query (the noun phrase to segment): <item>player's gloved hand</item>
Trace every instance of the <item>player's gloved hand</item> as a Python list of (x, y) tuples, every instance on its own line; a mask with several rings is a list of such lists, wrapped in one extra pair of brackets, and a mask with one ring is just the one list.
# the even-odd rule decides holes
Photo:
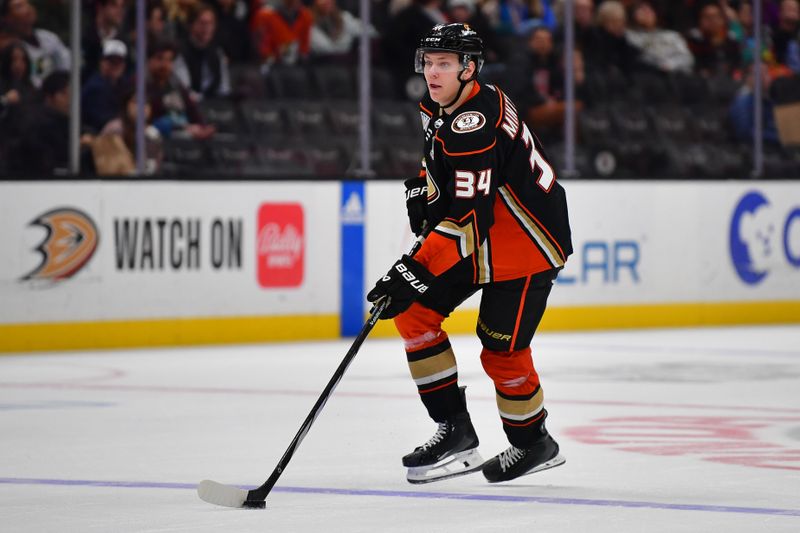
[(427, 181), (425, 177), (410, 178), (404, 182), (406, 189), (405, 195), (410, 227), (413, 233), (418, 236), (423, 232), (427, 219)]
[(383, 319), (393, 318), (407, 309), (419, 296), (427, 291), (435, 277), (424, 266), (407, 255), (403, 255), (367, 295), (367, 300), (372, 303), (376, 303), (383, 298), (389, 297), (391, 301), (379, 318)]

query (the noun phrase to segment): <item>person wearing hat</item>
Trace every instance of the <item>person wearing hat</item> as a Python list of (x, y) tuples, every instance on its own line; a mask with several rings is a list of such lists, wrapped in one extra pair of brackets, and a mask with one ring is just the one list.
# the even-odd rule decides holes
[[(419, 107), (425, 139), (421, 175), (406, 181), (406, 202), (411, 230), (425, 239), (412, 253), (402, 256), (368, 294), (366, 299), (382, 309), (380, 319), (392, 319), (404, 343), (408, 364), (424, 407), (438, 427), (432, 438), (402, 458), (409, 483), (426, 483), (481, 470), (489, 482), (505, 481), (564, 464), (558, 445), (546, 428), (543, 392), (532, 360), (531, 341), (545, 310), (552, 284), (572, 251), (566, 195), (538, 139), (529, 130), (513, 101), (497, 86), (482, 83), (477, 77), (485, 59), (483, 41), (469, 25), (454, 23), (437, 25), (420, 41), (415, 58), (415, 71), (424, 76), (427, 92)], [(479, 292), (482, 297), (475, 331), (482, 345), (479, 360), (494, 384), (500, 421), (511, 446), (485, 463), (477, 451), (479, 440), (468, 411), (464, 391), (460, 386), (455, 354), (441, 322), (469, 297)]]
[(94, 11), (92, 20), (86, 20), (82, 33), (81, 45), (82, 63), (81, 77), (84, 82), (99, 69), (99, 64), (103, 56), (104, 43), (110, 40), (120, 40), (125, 42), (127, 37), (123, 35), (122, 27), (125, 17), (125, 0), (94, 0), (90, 9)]
[(81, 107), (84, 126), (96, 132), (101, 131), (106, 124), (120, 114), (121, 96), (130, 82), (125, 75), (127, 54), (128, 56), (127, 46), (121, 40), (111, 39), (103, 43), (102, 53), (97, 72), (90, 76), (83, 88), (81, 96)]

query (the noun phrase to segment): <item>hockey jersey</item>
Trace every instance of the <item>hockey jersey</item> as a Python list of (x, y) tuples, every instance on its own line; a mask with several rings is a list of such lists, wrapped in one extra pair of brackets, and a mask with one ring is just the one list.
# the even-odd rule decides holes
[(538, 140), (524, 123), (512, 101), (496, 86), (476, 82), (467, 100), (449, 115), (427, 96), (419, 103), (425, 139), (421, 175), (427, 178), (428, 196), (428, 221), (433, 230), (414, 257), (436, 276), (463, 260), (472, 262), (475, 283), (481, 284), (518, 278), (563, 266), (572, 250), (565, 191), (556, 180), (555, 172)]

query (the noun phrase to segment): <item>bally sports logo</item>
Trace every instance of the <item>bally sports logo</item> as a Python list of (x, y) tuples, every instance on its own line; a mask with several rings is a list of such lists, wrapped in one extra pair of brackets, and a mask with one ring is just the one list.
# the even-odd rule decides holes
[(296, 287), (302, 284), (304, 273), (304, 215), (302, 205), (295, 203), (265, 203), (260, 206), (258, 213), (257, 254), (257, 273), (259, 285), (266, 288), (283, 287)]
[(99, 239), (97, 229), (93, 221), (84, 213), (74, 208), (58, 208), (44, 213), (32, 221), (29, 225), (43, 227), (47, 231), (45, 238), (35, 250), (42, 254), (42, 261), (35, 269), (21, 279), (25, 280), (49, 280), (56, 281), (70, 278), (89, 262), (97, 248)]

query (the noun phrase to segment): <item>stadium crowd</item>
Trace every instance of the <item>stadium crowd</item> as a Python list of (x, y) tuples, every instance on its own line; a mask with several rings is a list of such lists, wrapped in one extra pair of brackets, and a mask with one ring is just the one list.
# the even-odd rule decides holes
[[(761, 56), (766, 174), (776, 177), (800, 177), (800, 152), (780, 135), (775, 107), (800, 101), (800, 0), (763, 0), (762, 49), (754, 50), (753, 2), (746, 0), (574, 0), (575, 50), (571, 58), (564, 58), (563, 0), (371, 0), (370, 38), (373, 64), (373, 164), (379, 176), (401, 177), (416, 173), (419, 161), (415, 102), (426, 88), (411, 66), (419, 38), (438, 22), (469, 22), (485, 39), (487, 61), (482, 79), (499, 85), (525, 109), (524, 116), (558, 163), (562, 163), (565, 67), (572, 70), (576, 85), (579, 172), (584, 176), (640, 177), (746, 177), (753, 135), (753, 57)], [(357, 103), (357, 57), (360, 35), (359, 0), (148, 0), (146, 10), (147, 173), (174, 176), (265, 176), (342, 175), (353, 169), (359, 124)], [(70, 102), (70, 68), (81, 68), (81, 175), (126, 175), (134, 173), (136, 107), (135, 84), (136, 44), (134, 0), (85, 0), (80, 65), (71, 65), (69, 42), (69, 3), (65, 0), (0, 0), (0, 176), (67, 176)]]

